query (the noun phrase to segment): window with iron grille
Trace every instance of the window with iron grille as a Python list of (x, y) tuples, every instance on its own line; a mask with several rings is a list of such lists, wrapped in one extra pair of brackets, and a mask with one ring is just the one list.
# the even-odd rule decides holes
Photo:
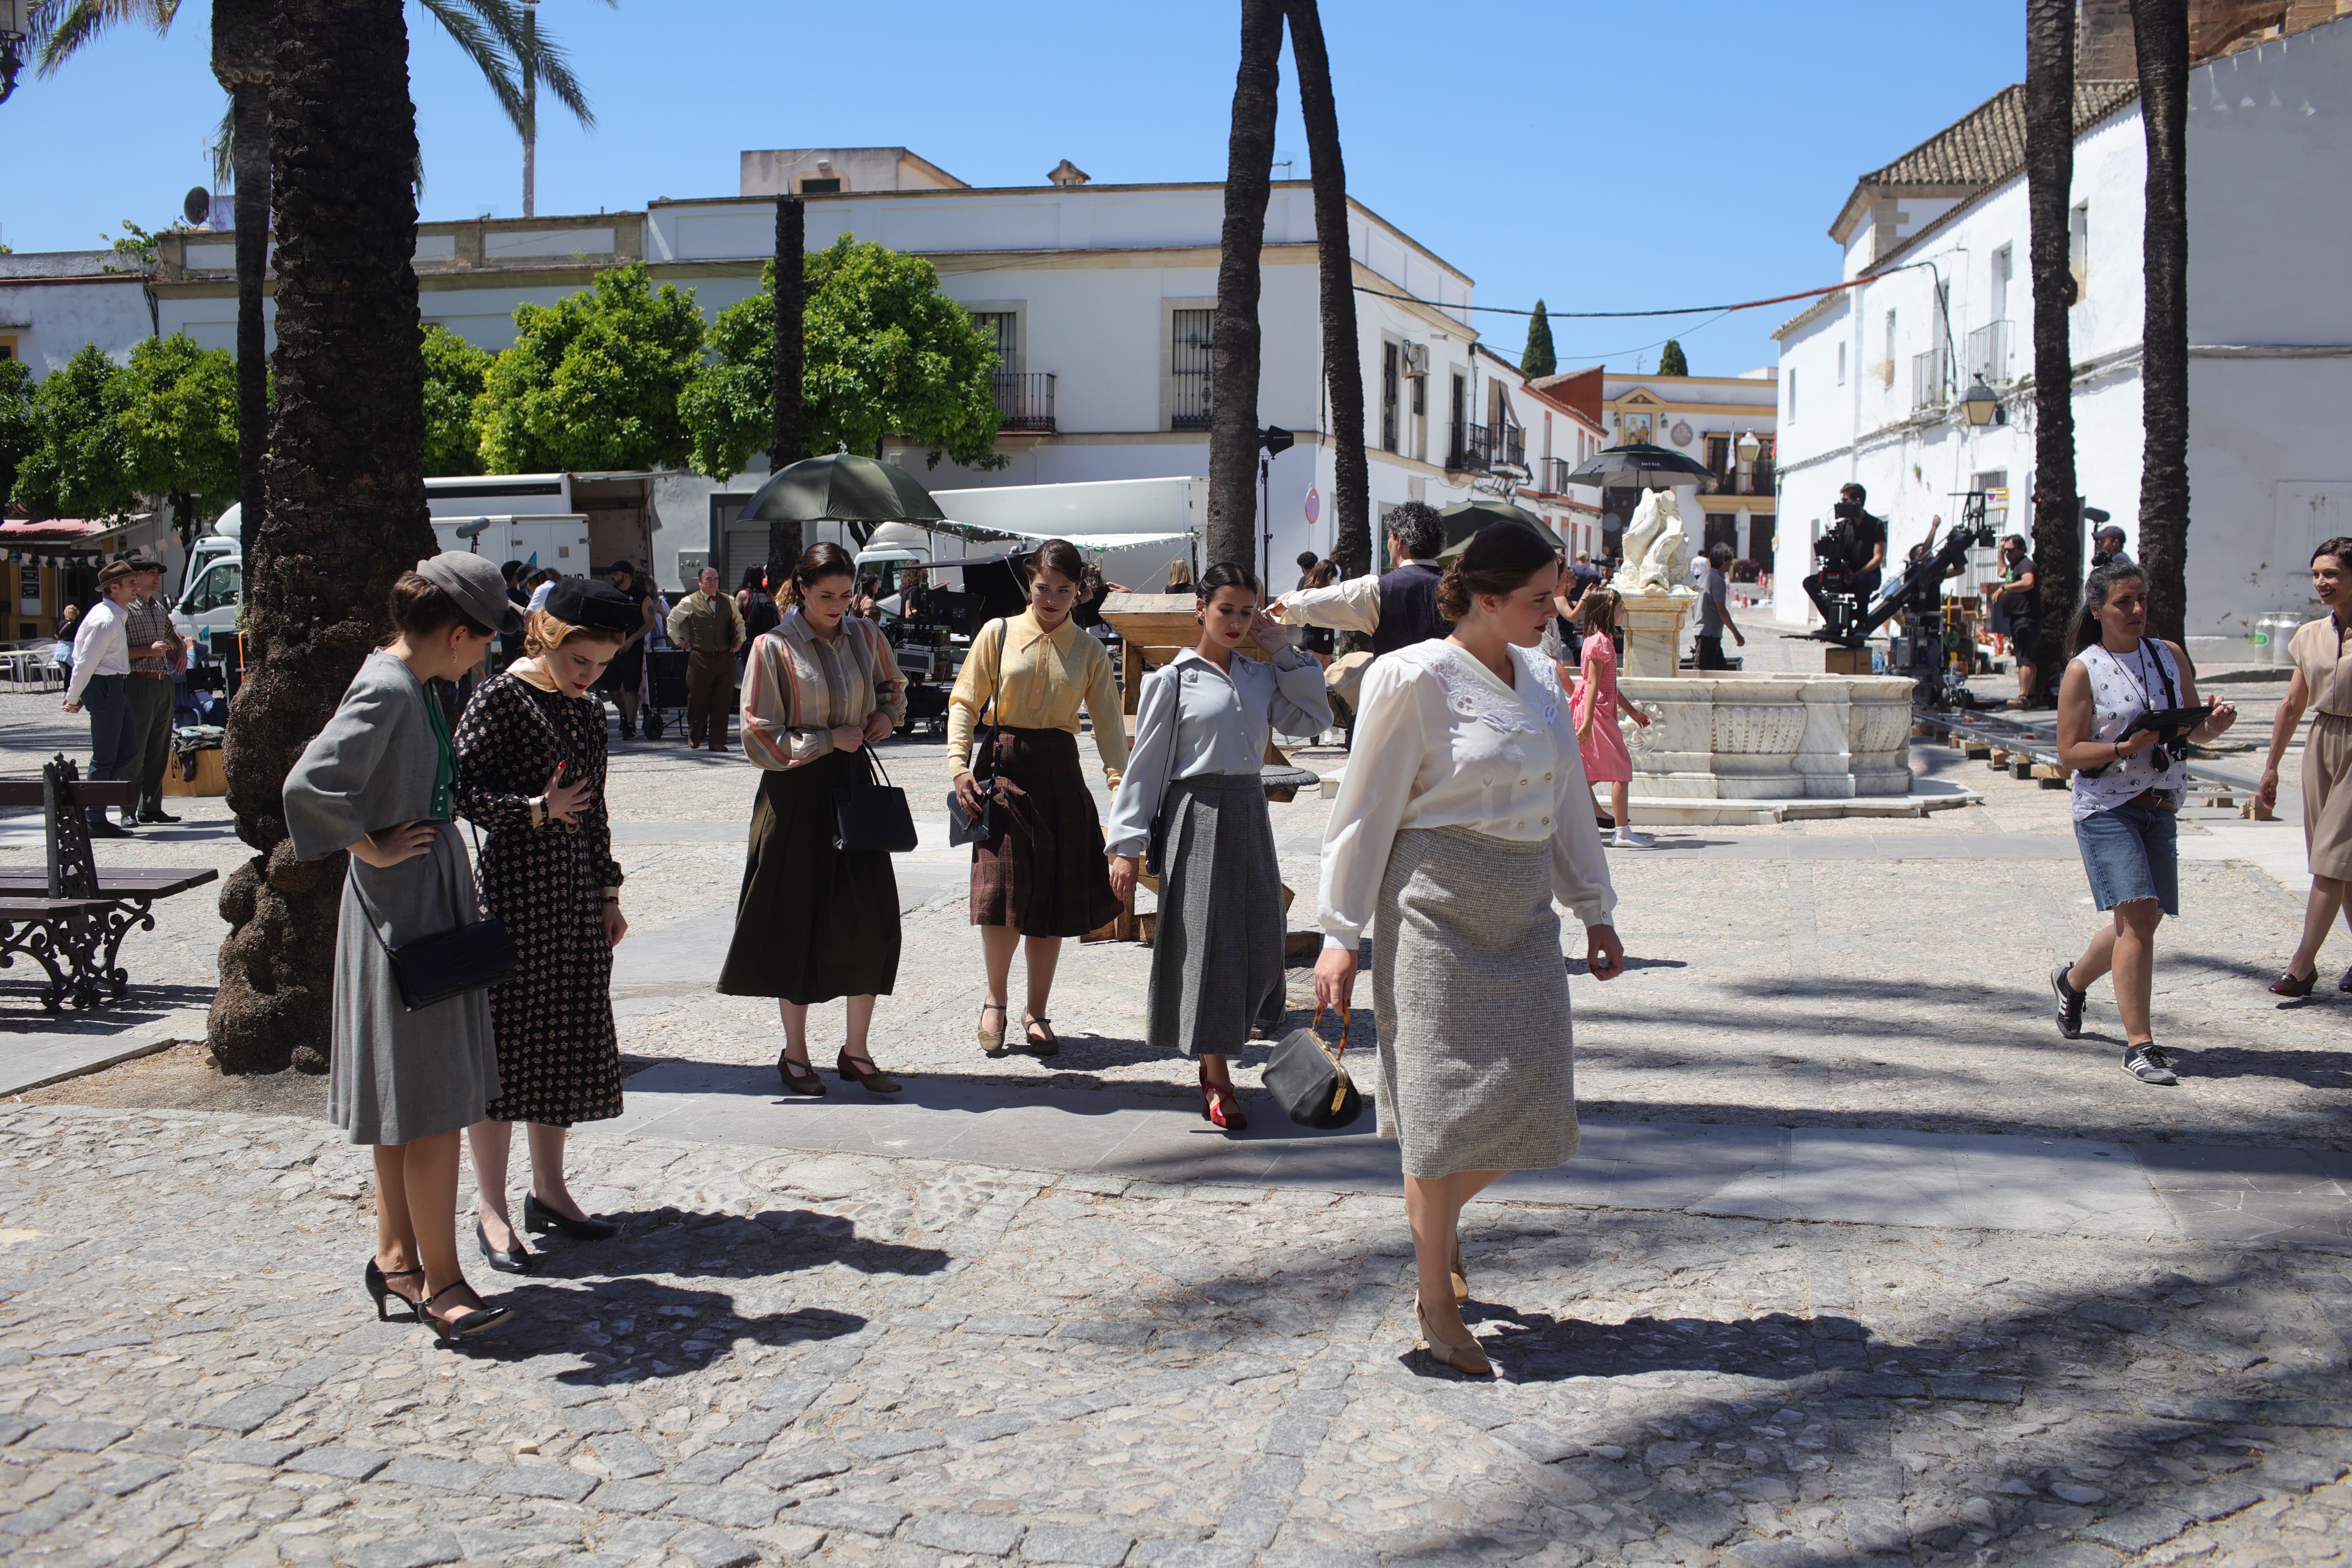
[(1008, 374), (1016, 370), (1017, 313), (1011, 311), (971, 312), (970, 314), (983, 341), (995, 350), (999, 357), (998, 374)]
[(1383, 342), (1381, 352), (1381, 448), (1392, 453), (1399, 449), (1400, 346), (1394, 342)]
[(1213, 309), (1188, 309), (1171, 310), (1171, 371), (1173, 386), (1171, 428), (1181, 430), (1205, 430), (1211, 427), (1213, 410)]

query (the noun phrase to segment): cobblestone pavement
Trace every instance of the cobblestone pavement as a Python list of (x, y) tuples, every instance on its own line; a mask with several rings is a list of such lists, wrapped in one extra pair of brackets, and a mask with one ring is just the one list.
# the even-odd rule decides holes
[(551, 1244), (547, 1274), (507, 1286), (519, 1320), (458, 1352), (411, 1325), (372, 1322), (357, 1282), (367, 1235), (364, 1157), (311, 1120), (20, 1106), (1, 1114), (0, 1541), (12, 1563), (393, 1567), (464, 1560), (716, 1565), (759, 1561), (1222, 1565), (1469, 1562), (1801, 1564), (1867, 1560), (2073, 1564), (2335, 1562), (2352, 1526), (2352, 1405), (2345, 1397), (2352, 1296), (2341, 1256), (1929, 1229), (1756, 1223), (1481, 1202), (1467, 1215), (1465, 1258), (1498, 1380), (1466, 1383), (1410, 1351), (1409, 1244), (1395, 1200), (1227, 1188), (1177, 1189), (966, 1167), (630, 1140), (598, 1145), (584, 1201), (627, 1220), (623, 1237), (591, 1247)]

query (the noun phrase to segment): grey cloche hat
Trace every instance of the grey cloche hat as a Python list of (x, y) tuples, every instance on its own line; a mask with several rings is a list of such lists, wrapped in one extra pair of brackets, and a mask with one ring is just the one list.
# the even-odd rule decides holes
[(502, 635), (515, 636), (523, 630), (521, 617), (507, 595), (505, 581), (498, 566), (486, 558), (470, 552), (451, 551), (417, 563), (415, 571), (451, 596), (475, 622)]

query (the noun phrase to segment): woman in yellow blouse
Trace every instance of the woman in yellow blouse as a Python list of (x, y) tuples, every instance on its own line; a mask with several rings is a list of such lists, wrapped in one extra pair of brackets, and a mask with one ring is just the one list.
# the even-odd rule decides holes
[(824, 542), (806, 550), (783, 588), (783, 620), (756, 641), (740, 700), (745, 754), (761, 769), (735, 931), (717, 988), (721, 994), (776, 996), (787, 1042), (777, 1064), (786, 1093), (823, 1096), (826, 1086), (810, 1063), (806, 1017), (810, 1005), (847, 997), (847, 1038), (835, 1064), (840, 1077), (875, 1093), (898, 1092), (900, 1084), (875, 1067), (866, 1040), (877, 994), (892, 992), (901, 948), (896, 879), (887, 853), (835, 847), (834, 790), (866, 778), (862, 748), (887, 738), (905, 713), (905, 684), (887, 644), (873, 623), (846, 614), (855, 591), (853, 561), (838, 545)]
[[(948, 762), (960, 803), (971, 815), (989, 803), (991, 837), (973, 846), (970, 921), (982, 928), (988, 985), (977, 1037), (988, 1056), (1003, 1054), (1009, 974), (1014, 949), (1025, 939), (1027, 980), (1025, 1046), (1039, 1057), (1059, 1050), (1046, 1009), (1061, 942), (1107, 924), (1122, 908), (1109, 888), (1105, 846), (1097, 811), (1080, 768), (1076, 740), (1081, 705), (1087, 709), (1109, 788), (1116, 790), (1129, 751), (1116, 674), (1106, 648), (1070, 618), (1091, 574), (1074, 544), (1050, 539), (1030, 559), (1029, 607), (1017, 617), (988, 623), (975, 637), (950, 699)], [(972, 756), (974, 734), (984, 720), (991, 729), (980, 756)]]

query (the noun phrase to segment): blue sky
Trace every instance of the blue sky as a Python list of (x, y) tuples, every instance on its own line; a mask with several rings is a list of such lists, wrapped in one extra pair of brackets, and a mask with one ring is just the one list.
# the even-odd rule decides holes
[[(2022, 75), (2022, 0), (1654, 1), (1645, 5), (1496, 0), (1473, 7), (1333, 0), (1324, 6), (1352, 195), (1475, 278), (1480, 304), (1603, 311), (1701, 304), (1781, 294), (1836, 280), (1837, 254), (1823, 232), (1859, 173), (1889, 160)], [(566, 43), (599, 115), (593, 132), (549, 117), (539, 153), (541, 215), (639, 206), (649, 198), (734, 195), (741, 149), (903, 143), (972, 184), (1036, 184), (1064, 156), (1106, 183), (1221, 179), (1238, 38), (1235, 4), (1055, 4), (792, 6), (745, 0), (543, 1), (543, 25)], [(225, 104), (207, 68), (208, 5), (188, 4), (171, 38), (117, 31), (46, 81), (29, 72), (0, 113), (0, 238), (20, 250), (90, 247), (125, 218), (161, 227), (208, 174), (203, 151)], [(417, 7), (409, 7), (428, 218), (520, 216), (520, 145), (470, 67)], [(1769, 331), (1797, 308), (1779, 305), (1719, 320), (1554, 321), (1561, 364), (1654, 365), (1657, 341), (1677, 332), (1696, 374), (1731, 374), (1773, 362)], [(1286, 51), (1277, 156), (1307, 165)], [(1516, 356), (1525, 323), (1498, 314), (1478, 321), (1490, 343)]]

